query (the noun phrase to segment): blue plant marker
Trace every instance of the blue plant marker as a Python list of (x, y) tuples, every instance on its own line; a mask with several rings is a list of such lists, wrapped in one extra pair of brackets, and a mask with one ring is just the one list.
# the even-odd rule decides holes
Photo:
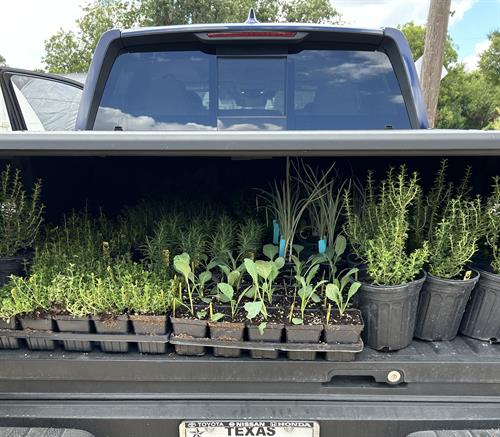
[(277, 220), (273, 220), (273, 243), (274, 245), (278, 245), (279, 241), (279, 233), (280, 235), (279, 226)]
[(321, 239), (319, 240), (318, 241), (318, 251), (320, 254), (324, 254), (326, 251), (326, 247), (327, 247), (325, 239)]
[(281, 239), (279, 242), (279, 257), (284, 257), (285, 245), (285, 239)]

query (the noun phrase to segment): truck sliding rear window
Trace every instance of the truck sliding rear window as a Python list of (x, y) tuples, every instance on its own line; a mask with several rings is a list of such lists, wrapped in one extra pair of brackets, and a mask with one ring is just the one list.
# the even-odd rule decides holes
[(94, 126), (95, 130), (293, 130), (376, 129), (405, 129), (411, 127), (403, 97), (389, 58), (384, 52), (356, 50), (304, 50), (298, 53), (282, 55), (223, 56), (196, 51), (150, 51), (121, 53), (115, 61), (104, 89)]

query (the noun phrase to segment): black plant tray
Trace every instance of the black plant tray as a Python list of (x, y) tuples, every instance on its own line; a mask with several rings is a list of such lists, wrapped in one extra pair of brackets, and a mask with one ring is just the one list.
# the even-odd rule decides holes
[(171, 335), (169, 342), (171, 344), (212, 347), (222, 348), (252, 350), (280, 351), (287, 352), (326, 352), (326, 358), (332, 361), (352, 361), (355, 355), (363, 350), (364, 345), (362, 340), (356, 343), (348, 344), (305, 343), (288, 343), (284, 342), (280, 343), (260, 341), (232, 341), (216, 340), (209, 338), (187, 338), (183, 336), (179, 336)]
[(0, 336), (26, 339), (27, 338), (48, 339), (57, 341), (70, 340), (93, 341), (125, 342), (134, 343), (140, 342), (157, 343), (168, 343), (170, 338), (170, 333), (163, 335), (128, 334), (112, 334), (90, 333), (55, 332), (51, 331), (23, 330), (10, 330), (0, 329)]

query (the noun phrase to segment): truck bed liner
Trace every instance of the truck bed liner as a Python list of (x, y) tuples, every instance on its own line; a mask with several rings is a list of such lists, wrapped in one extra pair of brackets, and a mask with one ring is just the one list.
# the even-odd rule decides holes
[[(48, 352), (23, 350), (0, 351), (0, 398), (36, 398), (109, 399), (124, 398), (145, 399), (231, 399), (245, 393), (248, 399), (312, 399), (343, 398), (347, 395), (372, 399), (378, 396), (410, 397), (414, 402), (421, 396), (433, 396), (436, 400), (459, 396), (479, 397), (481, 402), (500, 396), (500, 345), (487, 343), (459, 336), (454, 341), (430, 343), (416, 340), (407, 348), (398, 352), (385, 353), (366, 348), (354, 362), (338, 363), (321, 360), (310, 362), (290, 361), (285, 358), (276, 360), (257, 360), (244, 357), (237, 359), (216, 358), (210, 355), (203, 357), (182, 357), (171, 353), (164, 355), (142, 355), (135, 351), (125, 354), (105, 354), (96, 349), (89, 353), (68, 352), (61, 350)], [(387, 378), (390, 371), (401, 373), (401, 382), (391, 385)]]

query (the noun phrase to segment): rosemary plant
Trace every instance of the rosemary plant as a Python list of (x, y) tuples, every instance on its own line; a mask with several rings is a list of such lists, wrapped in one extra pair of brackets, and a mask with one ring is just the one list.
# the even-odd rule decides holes
[(359, 209), (355, 211), (349, 189), (345, 193), (345, 199), (346, 219), (345, 230), (356, 254), (368, 263), (368, 274), (373, 283), (381, 285), (397, 285), (411, 281), (418, 275), (428, 257), (428, 246), (426, 242), (421, 247), (409, 252), (408, 248), (409, 216), (410, 208), (421, 190), (416, 172), (409, 177), (405, 166), (401, 166), (398, 172), (393, 169), (388, 170), (385, 180), (381, 182), (378, 192), (375, 188), (372, 174), (369, 172), (364, 200), (364, 205)]
[(487, 201), (485, 215), (485, 241), (490, 253), (490, 261), (493, 272), (500, 275), (500, 176), (493, 177), (492, 192)]
[(41, 188), (41, 181), (36, 182), (30, 196), (27, 195), (22, 183), (20, 170), (13, 171), (9, 165), (0, 175), (0, 257), (12, 257), (17, 255), (21, 250), (30, 248), (33, 244), (37, 236), (43, 220), (43, 213), (44, 207), (40, 200)]

